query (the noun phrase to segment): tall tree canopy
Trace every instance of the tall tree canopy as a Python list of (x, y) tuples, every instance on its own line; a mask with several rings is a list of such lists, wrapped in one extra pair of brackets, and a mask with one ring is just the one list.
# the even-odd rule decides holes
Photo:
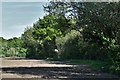
[[(70, 19), (74, 20), (75, 24), (71, 26), (77, 30), (83, 35), (84, 41), (89, 43), (90, 44), (94, 44), (99, 45), (100, 48), (98, 49), (104, 49), (106, 50), (107, 58), (108, 56), (111, 62), (112, 60), (112, 62), (119, 72), (120, 68), (120, 65), (117, 64), (119, 64), (120, 56), (120, 2), (91, 2), (93, 3), (83, 2), (51, 2), (46, 6), (45, 7), (45, 11), (50, 14), (52, 13), (54, 14), (58, 14), (59, 16), (59, 18), (64, 15), (66, 18), (70, 18)], [(100, 53), (100, 54), (104, 55), (101, 53)]]

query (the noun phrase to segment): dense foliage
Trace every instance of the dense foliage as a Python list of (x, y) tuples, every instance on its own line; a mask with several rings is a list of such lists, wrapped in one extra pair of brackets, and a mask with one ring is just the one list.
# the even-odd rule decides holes
[[(120, 51), (120, 2), (110, 3), (111, 2), (99, 3), (94, 3), (96, 2), (90, 3), (72, 2), (71, 3), (63, 2), (50, 2), (48, 6), (45, 7), (45, 10), (49, 13), (51, 13), (65, 15), (66, 18), (70, 18), (74, 20), (75, 20), (75, 25), (73, 25), (73, 28), (80, 32), (82, 34), (84, 41), (84, 42), (88, 42), (84, 44), (86, 45), (79, 49), (82, 49), (83, 53), (82, 55), (86, 56), (84, 57), (86, 58), (90, 58), (95, 60), (97, 59), (110, 61), (108, 62), (112, 64), (112, 65), (110, 68), (114, 71), (119, 73), (120, 71)], [(81, 42), (80, 40), (79, 42)], [(81, 54), (80, 52), (79, 54)]]
[[(45, 58), (62, 59), (86, 59), (99, 60), (108, 62), (111, 66), (109, 66), (109, 70), (116, 73), (120, 74), (120, 2), (116, 2), (110, 3), (112, 2), (97, 3), (93, 2), (89, 3), (82, 2), (84, 3), (78, 2), (68, 2), (70, 3), (64, 2), (51, 2), (44, 6), (44, 10), (48, 14), (42, 18), (44, 19), (40, 19), (35, 23), (34, 23), (32, 27), (28, 28), (26, 28), (24, 34), (22, 34), (21, 38), (15, 38), (7, 40), (1, 38), (3, 42), (1, 51), (3, 51), (5, 56), (9, 56), (18, 55), (16, 51), (18, 51), (20, 54), (20, 56), (26, 55), (27, 58), (38, 58), (38, 59), (42, 58), (47, 59)], [(25, 53), (23, 54), (20, 53)]]
[(7, 40), (2, 37), (0, 39), (0, 46), (1, 44), (0, 49), (0, 57), (25, 57), (26, 55), (26, 49), (22, 47), (22, 40), (19, 38), (17, 38), (15, 37)]

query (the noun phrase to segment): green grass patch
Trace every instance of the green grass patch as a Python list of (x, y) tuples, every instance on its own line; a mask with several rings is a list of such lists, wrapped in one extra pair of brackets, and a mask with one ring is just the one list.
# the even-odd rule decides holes
[(105, 62), (97, 60), (69, 60), (70, 65), (71, 64), (84, 65), (88, 65), (94, 70), (103, 71), (104, 69), (104, 71), (108, 69), (109, 65), (107, 62)]
[(100, 71), (110, 73), (110, 68), (111, 64), (107, 61), (93, 60), (85, 60), (87, 59), (83, 60), (73, 59), (69, 60), (57, 59), (48, 59), (48, 61), (62, 61), (68, 64), (81, 65), (86, 65), (90, 66), (91, 69), (96, 71)]

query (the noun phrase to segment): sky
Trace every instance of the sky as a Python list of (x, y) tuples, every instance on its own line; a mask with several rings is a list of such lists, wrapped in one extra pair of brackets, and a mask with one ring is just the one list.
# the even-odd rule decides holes
[(43, 9), (43, 5), (47, 4), (45, 3), (47, 2), (2, 2), (2, 21), (1, 20), (0, 22), (2, 22), (2, 30), (2, 34), (0, 34), (0, 38), (1, 36), (5, 38), (5, 39), (9, 39), (15, 37), (20, 37), (21, 35), (22, 34), (23, 34), (26, 27), (31, 26), (32, 26), (32, 24), (36, 22), (39, 18), (42, 18), (45, 14)]

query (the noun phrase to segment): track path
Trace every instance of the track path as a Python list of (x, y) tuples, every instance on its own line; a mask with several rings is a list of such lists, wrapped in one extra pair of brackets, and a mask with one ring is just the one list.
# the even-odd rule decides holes
[(101, 79), (101, 80), (105, 79), (112, 80), (119, 80), (117, 76), (105, 73), (95, 71), (91, 70), (89, 66), (87, 65), (72, 65), (65, 63), (67, 62), (53, 61), (40, 60), (24, 59), (15, 59), (17, 60), (9, 59), (1, 59), (2, 61), (2, 65), (1, 63), (2, 69), (1, 75), (2, 79), (9, 78), (22, 78), (21, 80), (24, 78), (29, 78), (25, 80), (34, 80), (36, 77), (36, 80), (41, 79), (52, 79), (50, 80), (57, 79), (76, 79), (81, 80), (79, 79), (83, 80), (87, 79), (87, 80), (91, 78), (95, 78), (94, 80), (99, 78), (99, 80)]

